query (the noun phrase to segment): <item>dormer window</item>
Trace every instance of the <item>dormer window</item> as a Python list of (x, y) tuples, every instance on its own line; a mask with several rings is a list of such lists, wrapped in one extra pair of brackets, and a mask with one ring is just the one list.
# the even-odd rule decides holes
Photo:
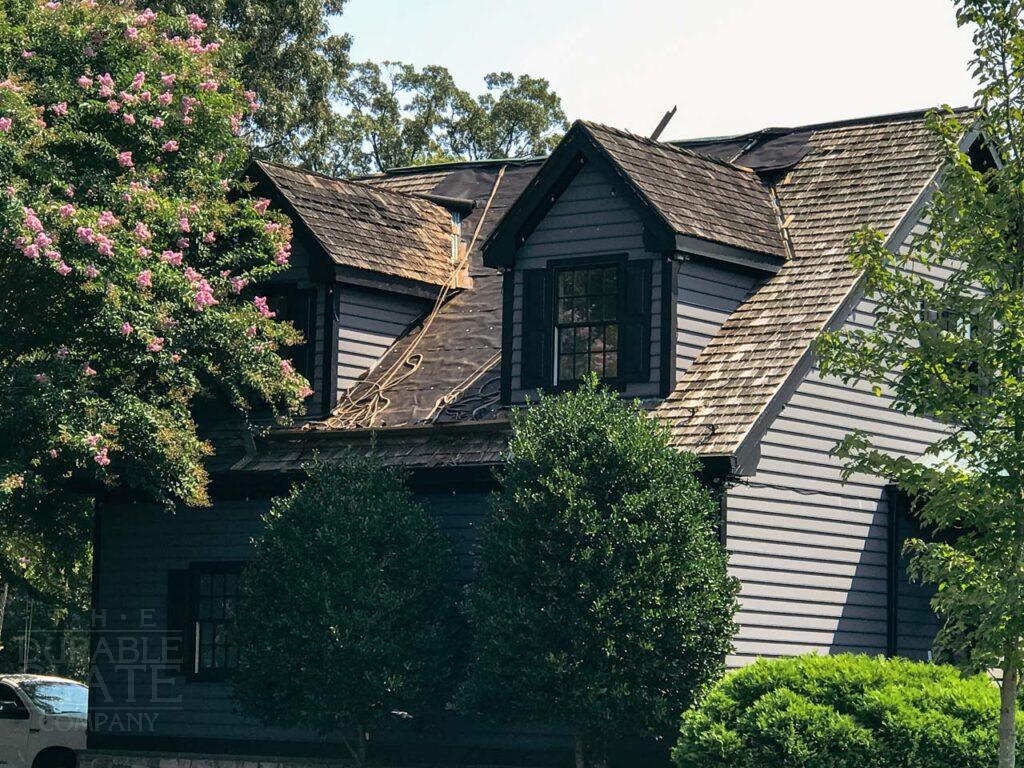
[(556, 383), (566, 385), (580, 380), (591, 371), (603, 379), (616, 379), (618, 375), (619, 331), (619, 307), (621, 300), (619, 289), (619, 264), (560, 269), (556, 273), (556, 308), (555, 325)]

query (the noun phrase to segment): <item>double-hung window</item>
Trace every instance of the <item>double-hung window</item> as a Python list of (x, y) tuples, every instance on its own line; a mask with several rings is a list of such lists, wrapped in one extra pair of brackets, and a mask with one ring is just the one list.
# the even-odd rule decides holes
[(242, 595), (240, 582), (241, 566), (234, 564), (216, 564), (208, 566), (195, 566), (193, 576), (193, 598), (194, 618), (193, 661), (195, 674), (213, 673), (235, 669), (238, 665), (238, 647), (232, 633), (234, 622)]
[(562, 385), (578, 381), (592, 371), (603, 379), (614, 379), (618, 377), (619, 347), (619, 267), (615, 264), (598, 266), (564, 269), (557, 271), (555, 305), (555, 345), (556, 383)]

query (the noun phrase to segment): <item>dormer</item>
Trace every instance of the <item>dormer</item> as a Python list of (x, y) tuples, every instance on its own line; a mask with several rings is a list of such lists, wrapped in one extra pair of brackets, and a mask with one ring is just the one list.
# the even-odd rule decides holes
[(577, 121), (483, 246), (485, 265), (503, 270), (502, 396), (505, 403), (519, 404), (538, 390), (556, 391), (573, 386), (592, 370), (627, 397), (663, 398), (672, 391), (677, 377), (734, 309), (768, 276), (780, 270), (787, 254), (771, 192), (753, 171), (600, 125)]
[(364, 184), (327, 177), (301, 169), (256, 160), (247, 173), (254, 185), (253, 194), (270, 199), (272, 207), (288, 215), (293, 224), (293, 250), (290, 268), (258, 287), (280, 319), (293, 322), (307, 340), (300, 348), (284, 351), (315, 389), (309, 408), (311, 416), (331, 412), (341, 394), (375, 366), (393, 344), (424, 318), (446, 284), (457, 289), (468, 285), (468, 273), (454, 274), (465, 252), (460, 237), (460, 217), (467, 202), (446, 198), (443, 205), (425, 197), (397, 193)]

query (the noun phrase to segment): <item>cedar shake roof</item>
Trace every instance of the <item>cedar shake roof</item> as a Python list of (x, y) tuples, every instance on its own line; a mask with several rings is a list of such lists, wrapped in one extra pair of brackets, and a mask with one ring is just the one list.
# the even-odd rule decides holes
[(726, 320), (723, 326), (678, 381), (674, 393), (654, 410), (670, 426), (675, 446), (705, 455), (727, 455), (735, 452), (799, 363), (809, 354), (814, 341), (853, 292), (861, 275), (849, 263), (847, 241), (864, 225), (891, 233), (939, 171), (940, 151), (920, 114), (806, 129), (802, 156), (776, 185), (782, 216), (787, 219), (794, 256)]
[[(814, 340), (855, 298), (860, 276), (848, 261), (848, 238), (865, 225), (892, 233), (937, 176), (941, 160), (939, 148), (925, 126), (924, 112), (880, 117), (689, 143), (681, 147), (653, 142), (599, 126), (585, 125), (664, 216), (696, 237), (745, 238), (741, 247), (773, 248), (781, 220), (792, 249), (780, 271), (769, 277), (729, 318), (683, 374), (668, 399), (649, 403), (655, 416), (668, 423), (674, 446), (705, 456), (732, 456), (781, 406), (786, 384), (810, 363)], [(507, 441), (507, 421), (497, 402), (498, 363), (489, 364), (501, 347), (501, 274), (482, 265), (478, 246), (469, 263), (474, 285), (444, 305), (418, 348), (425, 356), (417, 369), (388, 392), (389, 403), (373, 426), (379, 427), (377, 450), (389, 460), (409, 467), (499, 464)], [(463, 228), (464, 242), (471, 235), (500, 166), (464, 164), (367, 179), (372, 186), (411, 188), (422, 194), (456, 194), (479, 201)], [(262, 455), (241, 461), (235, 468), (273, 470), (292, 468), (317, 449), (323, 457), (333, 438), (340, 448), (360, 442), (359, 434), (330, 429), (305, 443), (293, 433), (273, 442)], [(540, 162), (511, 161), (482, 231), (481, 242), (538, 171)], [(683, 202), (695, 179), (729, 192), (722, 201)], [(378, 370), (401, 357), (415, 330), (393, 347)], [(476, 421), (478, 431), (447, 423), (462, 420)], [(761, 205), (774, 191), (779, 211)], [(413, 439), (407, 427), (421, 424)], [(439, 400), (454, 391), (450, 404)], [(754, 167), (758, 175), (737, 166)]]
[(687, 149), (645, 138), (599, 124), (580, 121), (613, 161), (627, 174), (629, 180), (664, 218), (676, 233), (784, 258), (786, 254), (779, 228), (779, 220), (767, 189), (752, 170), (695, 153)]
[(452, 271), (452, 237), (454, 232), (451, 213), (444, 208), (426, 200), (383, 189), (374, 189), (364, 184), (336, 179), (295, 168), (257, 161), (258, 166), (291, 207), (296, 215), (335, 264), (439, 286), (450, 280)]

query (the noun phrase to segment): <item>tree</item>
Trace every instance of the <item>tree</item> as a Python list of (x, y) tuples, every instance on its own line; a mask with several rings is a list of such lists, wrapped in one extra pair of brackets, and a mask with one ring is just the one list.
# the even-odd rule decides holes
[(245, 599), (236, 622), (240, 665), (234, 680), (235, 697), (244, 711), (271, 725), (312, 727), (324, 735), (341, 732), (358, 765), (365, 761), (368, 729), (397, 709), (439, 708), (446, 703), (453, 679), (456, 620), (452, 555), (447, 540), (408, 491), (402, 473), (382, 466), (377, 459), (352, 455), (337, 464), (313, 466), (305, 483), (272, 504), (256, 546), (256, 556), (244, 573)]
[(524, 75), (517, 78), (510, 73), (492, 73), (486, 76), (487, 92), (475, 98), (457, 86), (447, 68), (431, 65), (420, 70), (399, 62), (358, 64), (346, 89), (345, 99), (351, 110), (341, 119), (338, 139), (327, 156), (303, 158), (309, 166), (332, 174), (361, 173), (443, 160), (495, 158), (547, 154), (558, 141), (567, 124), (559, 97), (549, 89), (548, 81)]
[(760, 768), (767, 766), (814, 768), (990, 768), (997, 750), (998, 692), (986, 676), (963, 677), (954, 667), (862, 655), (843, 655), (827, 657), (813, 656), (758, 661), (726, 675), (699, 704), (684, 715), (673, 760), (677, 768)]
[[(852, 264), (865, 272), (865, 290), (878, 304), (873, 329), (848, 329), (825, 335), (821, 346), (822, 370), (847, 382), (863, 380), (892, 397), (891, 407), (898, 412), (937, 420), (947, 427), (946, 436), (932, 444), (919, 460), (892, 455), (855, 432), (838, 449), (849, 470), (889, 477), (915, 498), (914, 511), (931, 533), (931, 541), (909, 541), (914, 576), (939, 585), (932, 605), (945, 620), (937, 642), (939, 651), (972, 669), (998, 667), (1002, 672), (999, 766), (1012, 768), (1015, 761), (1015, 707), (1024, 633), (1024, 416), (1024, 160), (1024, 124), (1021, 96), (1024, 85), (1024, 4), (1015, 0), (958, 0), (957, 22), (974, 27), (976, 51), (972, 66), (980, 84), (977, 112), (966, 116), (944, 112), (933, 115), (929, 122), (944, 152), (945, 166), (940, 186), (924, 213), (931, 226), (908, 252), (889, 253), (880, 233), (862, 231), (853, 242)], [(976, 165), (958, 144), (971, 125), (982, 130), (992, 146), (999, 147), (1000, 164)]]
[(604, 765), (610, 740), (621, 735), (662, 734), (678, 725), (680, 715), (721, 672), (734, 630), (736, 582), (726, 575), (726, 555), (716, 533), (717, 505), (697, 478), (698, 460), (669, 447), (667, 432), (636, 404), (625, 404), (591, 377), (575, 392), (548, 397), (514, 415), (510, 452), (482, 537), (479, 575), (470, 597), (470, 617), (474, 635), (464, 706), (497, 721), (563, 723), (575, 734), (577, 765)]
[(206, 18), (229, 43), (232, 53), (226, 65), (246, 89), (253, 91), (263, 108), (247, 117), (247, 125), (259, 155), (275, 161), (288, 162), (304, 160), (311, 164), (330, 154), (339, 138), (340, 119), (334, 105), (343, 95), (351, 67), (349, 53), (352, 41), (349, 35), (331, 33), (330, 23), (343, 12), (345, 0), (167, 0), (137, 0), (136, 5), (141, 9), (148, 7), (181, 17), (191, 12)]
[(0, 24), (0, 271), (0, 468), (0, 579), (28, 588), (34, 574), (67, 579), (66, 592), (87, 549), (90, 506), (76, 491), (119, 484), (165, 504), (207, 504), (205, 460), (211, 449), (198, 435), (191, 411), (198, 400), (217, 396), (243, 415), (255, 405), (268, 404), (281, 419), (297, 411), (309, 387), (276, 352), (299, 339), (293, 328), (275, 322), (263, 298), (247, 299), (241, 289), (286, 267), (289, 253), (287, 221), (266, 211), (267, 201), (248, 199), (237, 179), (248, 155), (235, 130), (249, 106), (238, 83), (221, 75), (218, 44), (203, 37), (204, 20), (130, 11), (120, 3), (56, 2), (6, 2)]

